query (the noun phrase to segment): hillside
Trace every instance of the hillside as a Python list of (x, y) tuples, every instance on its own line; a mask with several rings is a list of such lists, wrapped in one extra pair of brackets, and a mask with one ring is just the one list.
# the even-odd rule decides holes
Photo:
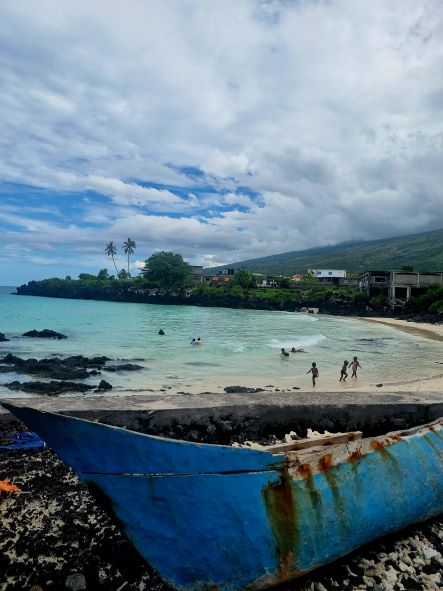
[[(289, 275), (297, 272), (304, 273), (310, 268), (344, 269), (350, 272), (362, 272), (366, 270), (395, 270), (405, 265), (412, 265), (416, 271), (443, 271), (443, 229), (424, 233), (393, 238), (362, 242), (344, 243), (332, 246), (311, 249), (300, 251), (293, 251), (229, 264), (230, 267), (244, 267), (252, 271), (280, 275)], [(210, 269), (205, 269), (205, 274), (209, 274), (223, 267), (215, 267)]]

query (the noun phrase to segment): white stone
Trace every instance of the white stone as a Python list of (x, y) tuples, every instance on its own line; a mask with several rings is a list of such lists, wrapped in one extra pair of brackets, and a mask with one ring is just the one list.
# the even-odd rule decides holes
[(441, 556), (439, 552), (433, 548), (428, 546), (423, 546), (421, 550), (423, 556), (426, 560), (430, 560), (435, 557), (439, 555), (441, 559)]
[(384, 575), (383, 577), (388, 583), (392, 585), (397, 582), (398, 576), (398, 574), (390, 564), (389, 568), (385, 569)]

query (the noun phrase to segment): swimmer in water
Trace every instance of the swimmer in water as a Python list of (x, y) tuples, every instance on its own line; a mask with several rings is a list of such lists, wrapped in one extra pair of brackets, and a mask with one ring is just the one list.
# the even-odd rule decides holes
[(304, 352), (305, 352), (305, 350), (301, 348), (297, 349), (294, 348), (296, 347), (292, 347), (291, 352), (291, 353)]
[(200, 338), (200, 336), (197, 340), (196, 344), (198, 345), (196, 346), (201, 346), (203, 345), (203, 341)]
[(289, 353), (285, 351), (285, 348), (281, 348), (281, 356), (288, 357), (289, 357)]
[(190, 344), (191, 344), (192, 347), (198, 346), (197, 345), (195, 338), (193, 338)]

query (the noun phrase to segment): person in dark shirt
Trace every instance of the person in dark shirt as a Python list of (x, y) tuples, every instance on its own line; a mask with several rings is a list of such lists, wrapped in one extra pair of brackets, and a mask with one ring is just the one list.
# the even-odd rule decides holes
[(346, 379), (348, 376), (347, 370), (348, 366), (348, 362), (346, 359), (343, 364), (343, 366), (341, 370), (340, 380), (338, 381), (346, 381)]

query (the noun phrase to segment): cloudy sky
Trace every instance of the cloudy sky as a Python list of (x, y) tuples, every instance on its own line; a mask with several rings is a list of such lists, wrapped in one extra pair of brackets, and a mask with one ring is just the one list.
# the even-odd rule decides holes
[(354, 239), (371, 239), (443, 228), (443, 8), (440, 0), (168, 0), (4, 0), (0, 3), (0, 284), (12, 285), (39, 278), (70, 275), (113, 267), (103, 248), (112, 239), (119, 247), (129, 236), (138, 243), (133, 264), (160, 250), (173, 250), (192, 263), (208, 266)]

